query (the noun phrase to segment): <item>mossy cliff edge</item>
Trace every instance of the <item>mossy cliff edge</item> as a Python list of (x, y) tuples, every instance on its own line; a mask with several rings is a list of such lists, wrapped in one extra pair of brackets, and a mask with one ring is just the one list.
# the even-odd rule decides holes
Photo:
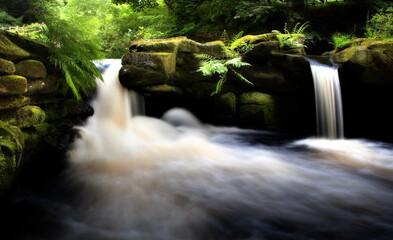
[(92, 107), (84, 103), (79, 103), (70, 97), (60, 94), (59, 88), (65, 83), (61, 72), (48, 62), (49, 51), (45, 45), (27, 39), (4, 31), (0, 31), (0, 196), (7, 193), (12, 187), (16, 174), (23, 164), (39, 157), (44, 148), (47, 153), (50, 148), (59, 148), (57, 144), (58, 138), (72, 128), (72, 126), (93, 113)]

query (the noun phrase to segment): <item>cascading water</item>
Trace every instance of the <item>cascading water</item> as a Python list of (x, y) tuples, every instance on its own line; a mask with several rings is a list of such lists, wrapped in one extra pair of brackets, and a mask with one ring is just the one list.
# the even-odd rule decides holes
[[(49, 184), (50, 192), (43, 196), (24, 196), (19, 198), (16, 205), (34, 206), (32, 226), (51, 226), (51, 230), (44, 233), (31, 232), (26, 223), (20, 224), (26, 214), (26, 207), (22, 212), (22, 217), (16, 217), (15, 226), (21, 226), (9, 239), (94, 240), (214, 240), (218, 239), (279, 240), (343, 239), (348, 240), (391, 239), (393, 231), (393, 153), (391, 145), (358, 140), (307, 139), (294, 141), (287, 139), (270, 143), (278, 137), (274, 133), (208, 126), (201, 123), (189, 113), (180, 109), (171, 110), (162, 118), (166, 121), (141, 116), (131, 117), (126, 90), (120, 87), (117, 78), (120, 62), (113, 60), (104, 74), (105, 83), (100, 83), (97, 99), (94, 105), (96, 114), (88, 120), (86, 126), (80, 128), (82, 137), (76, 141), (69, 157), (69, 165), (58, 184)], [(45, 219), (43, 224), (37, 224), (38, 219)]]
[(309, 59), (311, 69), (314, 82), (317, 122), (317, 131), (319, 136), (326, 137), (331, 139), (342, 138), (344, 137), (341, 92), (338, 71), (337, 67), (325, 65), (315, 60)]

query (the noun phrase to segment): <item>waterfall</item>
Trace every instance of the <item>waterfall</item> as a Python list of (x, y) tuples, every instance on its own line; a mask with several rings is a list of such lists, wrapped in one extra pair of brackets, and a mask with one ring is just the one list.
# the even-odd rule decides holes
[(344, 136), (341, 94), (338, 70), (337, 66), (329, 66), (312, 59), (308, 59), (312, 73), (314, 85), (316, 108), (317, 130), (318, 135), (324, 137), (331, 139), (343, 138)]

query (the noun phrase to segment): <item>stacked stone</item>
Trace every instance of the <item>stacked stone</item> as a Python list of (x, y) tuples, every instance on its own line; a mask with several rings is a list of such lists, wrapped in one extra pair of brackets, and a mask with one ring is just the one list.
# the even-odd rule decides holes
[(61, 128), (71, 128), (74, 123), (68, 123), (66, 117), (75, 113), (80, 105), (73, 99), (66, 99), (63, 95), (58, 93), (59, 86), (65, 80), (61, 76), (61, 72), (49, 64), (47, 60), (49, 55), (48, 48), (43, 45), (4, 31), (0, 31), (0, 195), (5, 192), (11, 187), (16, 171), (22, 162), (34, 157), (43, 141), (50, 142), (58, 132), (60, 122)]

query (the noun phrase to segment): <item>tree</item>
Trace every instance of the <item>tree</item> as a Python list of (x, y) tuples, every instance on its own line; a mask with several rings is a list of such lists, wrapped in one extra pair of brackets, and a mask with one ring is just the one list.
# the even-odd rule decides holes
[(128, 4), (132, 6), (133, 8), (134, 9), (139, 11), (143, 10), (147, 8), (153, 8), (158, 6), (158, 4), (156, 0), (113, 0), (111, 1), (115, 4)]

